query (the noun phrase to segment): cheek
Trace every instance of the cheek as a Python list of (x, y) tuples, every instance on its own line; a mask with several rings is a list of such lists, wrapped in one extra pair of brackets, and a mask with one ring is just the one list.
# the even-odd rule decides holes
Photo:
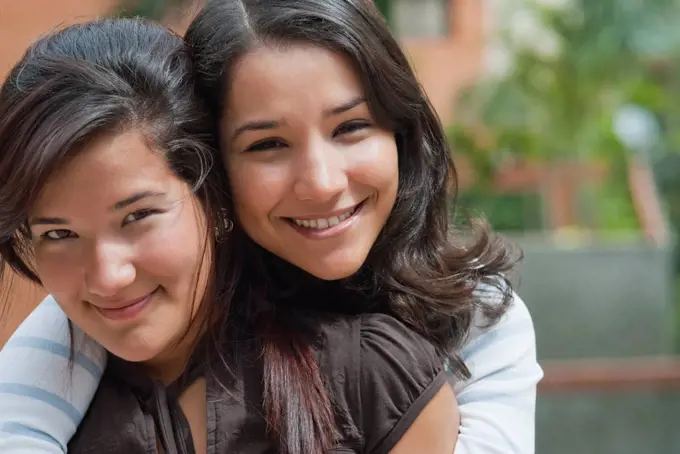
[(178, 296), (186, 296), (186, 300), (191, 302), (194, 314), (205, 294), (211, 272), (211, 256), (213, 248), (213, 232), (207, 232), (207, 223), (203, 214), (202, 209), (198, 202), (194, 202), (191, 207), (185, 206), (185, 213), (180, 221), (175, 226), (174, 232), (169, 232), (167, 243), (174, 245), (169, 248), (159, 244), (160, 249), (167, 251), (165, 261), (169, 265), (168, 274), (172, 273), (176, 275), (175, 283)]
[(145, 236), (143, 241), (137, 244), (136, 260), (139, 267), (144, 269), (148, 275), (171, 278), (177, 283), (183, 283), (194, 276), (204, 248), (206, 239), (204, 222), (197, 213), (185, 207), (176, 221), (169, 223), (160, 229), (156, 229)]
[(59, 300), (65, 303), (77, 297), (84, 276), (75, 251), (63, 251), (59, 253), (51, 252), (50, 253), (37, 251), (35, 255), (35, 266), (37, 274), (40, 279), (45, 290)]
[(393, 137), (386, 133), (372, 139), (360, 152), (355, 155), (351, 167), (350, 165), (353, 179), (372, 189), (378, 193), (379, 197), (386, 198), (395, 198), (397, 189), (399, 177), (398, 160), (398, 154), (396, 144)]
[(230, 166), (229, 176), (233, 198), (239, 220), (246, 223), (253, 218), (268, 218), (269, 213), (285, 198), (286, 187), (287, 169), (273, 163), (253, 162), (241, 162), (235, 159)]

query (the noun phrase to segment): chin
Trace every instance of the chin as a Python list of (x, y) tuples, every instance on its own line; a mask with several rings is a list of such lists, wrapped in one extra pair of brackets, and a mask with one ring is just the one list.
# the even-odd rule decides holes
[(366, 261), (368, 253), (364, 254), (363, 251), (349, 250), (350, 251), (335, 250), (332, 254), (308, 257), (305, 261), (301, 260), (296, 263), (292, 261), (291, 262), (308, 273), (319, 279), (329, 281), (339, 280), (351, 277), (359, 271)]
[(105, 344), (104, 346), (110, 353), (128, 362), (141, 363), (149, 361), (157, 357), (162, 349), (140, 342), (133, 346), (131, 345), (112, 345), (109, 349)]
[(322, 280), (331, 281), (339, 280), (347, 278), (355, 274), (360, 268), (361, 264), (341, 264), (334, 266), (329, 266), (302, 268), (307, 272), (317, 278)]
[(110, 352), (122, 359), (129, 362), (138, 363), (143, 363), (151, 360), (157, 356), (156, 352), (151, 352), (140, 349), (130, 350), (126, 349), (122, 350), (123, 349), (116, 351), (110, 349)]

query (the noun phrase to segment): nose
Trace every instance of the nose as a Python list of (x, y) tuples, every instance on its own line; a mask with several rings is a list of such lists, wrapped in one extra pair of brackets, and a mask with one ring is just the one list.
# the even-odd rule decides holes
[(91, 251), (89, 251), (90, 259), (86, 261), (87, 265), (85, 272), (85, 283), (90, 294), (102, 297), (112, 297), (121, 293), (120, 291), (134, 282), (136, 275), (135, 265), (130, 260), (129, 246), (116, 242), (108, 241), (96, 241), (91, 247)]
[(294, 192), (299, 200), (320, 201), (326, 201), (332, 199), (347, 189), (348, 183), (343, 155), (336, 147), (321, 138), (320, 140), (310, 141), (300, 154), (298, 159), (293, 163), (295, 176)]

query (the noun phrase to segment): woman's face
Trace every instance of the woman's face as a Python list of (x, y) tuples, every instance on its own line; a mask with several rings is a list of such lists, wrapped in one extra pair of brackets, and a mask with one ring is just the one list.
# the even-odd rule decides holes
[(284, 47), (259, 47), (242, 58), (233, 69), (221, 127), (222, 146), (233, 193), (237, 218), (248, 235), (264, 248), (321, 279), (332, 280), (348, 277), (361, 267), (393, 208), (398, 188), (398, 158), (394, 133), (377, 126), (366, 102), (362, 84), (350, 61), (342, 55), (313, 45), (293, 45)]
[(174, 359), (176, 342), (181, 340), (194, 316), (205, 291), (209, 252), (204, 252), (206, 221), (199, 203), (186, 183), (175, 176), (161, 153), (151, 150), (142, 136), (135, 132), (100, 137), (48, 180), (29, 215), (37, 273), (47, 291), (52, 294), (72, 321), (109, 351), (125, 360), (160, 364)]

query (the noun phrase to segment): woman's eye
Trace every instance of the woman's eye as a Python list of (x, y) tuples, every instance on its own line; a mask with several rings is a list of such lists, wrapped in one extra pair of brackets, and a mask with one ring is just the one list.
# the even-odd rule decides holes
[(157, 210), (143, 209), (144, 210), (139, 210), (129, 214), (123, 219), (123, 226), (133, 222), (139, 221), (148, 217), (158, 212)]
[(276, 139), (267, 139), (256, 143), (247, 148), (246, 151), (265, 151), (284, 147), (286, 145), (283, 141)]
[(41, 235), (44, 239), (51, 241), (57, 241), (69, 238), (75, 236), (73, 232), (67, 229), (57, 229), (51, 230), (46, 232)]
[(370, 123), (363, 121), (358, 121), (350, 121), (342, 124), (335, 130), (334, 135), (349, 134), (368, 127), (370, 126)]

